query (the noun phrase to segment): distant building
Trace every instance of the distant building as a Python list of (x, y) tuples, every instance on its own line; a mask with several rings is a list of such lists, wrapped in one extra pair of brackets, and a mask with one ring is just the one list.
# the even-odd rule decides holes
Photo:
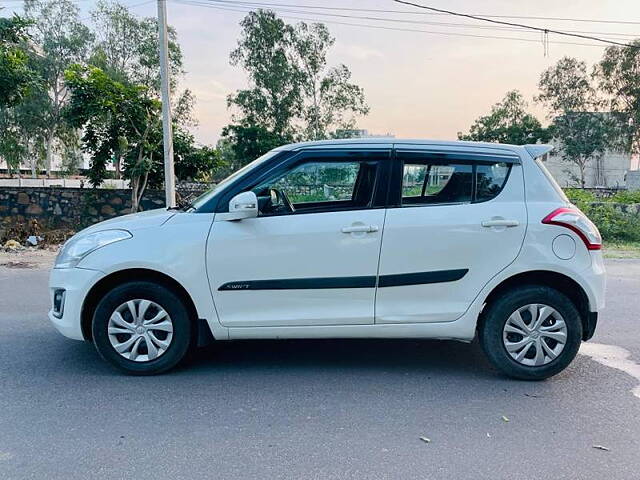
[[(640, 167), (638, 156), (614, 150), (607, 150), (602, 156), (589, 159), (585, 169), (585, 188), (627, 188), (627, 173), (631, 171), (637, 171)], [(570, 161), (563, 160), (561, 142), (554, 138), (551, 142), (556, 148), (543, 158), (547, 168), (562, 187), (581, 187), (580, 168), (576, 164)], [(615, 120), (615, 114), (610, 112), (584, 112), (573, 115), (587, 115), (605, 120)]]
[[(627, 153), (608, 151), (600, 158), (595, 158), (589, 161), (585, 170), (585, 187), (590, 188), (600, 187), (617, 188), (626, 188), (626, 178), (627, 172), (640, 168), (638, 157)], [(562, 159), (559, 143), (555, 140), (551, 142), (556, 148), (543, 158), (546, 167), (554, 177), (561, 187), (580, 187), (580, 170), (576, 164)]]
[(390, 133), (382, 134), (371, 134), (365, 129), (338, 129), (335, 133), (336, 138), (343, 138), (341, 139), (350, 138), (395, 138), (395, 135)]

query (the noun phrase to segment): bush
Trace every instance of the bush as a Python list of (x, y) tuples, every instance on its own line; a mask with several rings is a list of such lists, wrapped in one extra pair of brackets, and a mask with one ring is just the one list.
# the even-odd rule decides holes
[(621, 191), (608, 197), (598, 197), (591, 191), (573, 188), (568, 188), (563, 190), (573, 204), (579, 205), (580, 203), (601, 202), (607, 202), (627, 204), (631, 204), (640, 203), (640, 191)]
[(603, 201), (595, 197), (593, 193), (587, 190), (579, 189), (574, 189), (568, 188), (563, 190), (570, 201), (582, 209), (582, 205), (594, 202)]
[(629, 204), (640, 203), (640, 190), (638, 191), (622, 191), (615, 194), (607, 200), (614, 202), (619, 203)]
[(598, 228), (602, 236), (604, 241), (625, 242), (640, 242), (640, 218), (636, 216), (622, 212), (611, 205), (604, 203), (596, 204), (584, 204), (578, 206), (593, 222)]

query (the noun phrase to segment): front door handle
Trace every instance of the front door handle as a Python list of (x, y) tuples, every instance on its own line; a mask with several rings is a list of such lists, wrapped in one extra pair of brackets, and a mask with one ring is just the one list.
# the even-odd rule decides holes
[(519, 221), (515, 220), (501, 219), (491, 219), (493, 220), (482, 221), (481, 225), (484, 227), (514, 227), (519, 226)]
[(354, 225), (347, 227), (343, 227), (341, 230), (342, 233), (368, 233), (377, 232), (380, 228), (376, 225)]

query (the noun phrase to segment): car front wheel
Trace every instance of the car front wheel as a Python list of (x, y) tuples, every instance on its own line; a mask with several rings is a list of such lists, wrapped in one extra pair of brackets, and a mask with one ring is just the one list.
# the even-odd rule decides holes
[(127, 373), (137, 375), (149, 375), (161, 373), (174, 367), (184, 358), (190, 347), (192, 335), (192, 326), (187, 309), (180, 298), (172, 291), (164, 286), (149, 282), (130, 282), (116, 287), (104, 296), (98, 304), (93, 319), (92, 330), (94, 343), (101, 356), (117, 368)]
[(582, 339), (582, 326), (579, 314), (574, 304), (562, 293), (552, 288), (534, 285), (516, 288), (504, 294), (488, 305), (484, 311), (479, 331), (480, 342), (488, 358), (497, 369), (511, 377), (528, 380), (542, 380), (557, 374), (568, 366), (577, 354)]

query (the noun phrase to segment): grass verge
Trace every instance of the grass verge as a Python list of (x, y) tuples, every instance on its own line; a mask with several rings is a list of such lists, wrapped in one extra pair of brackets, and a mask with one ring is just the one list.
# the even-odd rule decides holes
[(621, 259), (628, 258), (640, 258), (640, 242), (604, 242), (603, 252), (605, 258)]

